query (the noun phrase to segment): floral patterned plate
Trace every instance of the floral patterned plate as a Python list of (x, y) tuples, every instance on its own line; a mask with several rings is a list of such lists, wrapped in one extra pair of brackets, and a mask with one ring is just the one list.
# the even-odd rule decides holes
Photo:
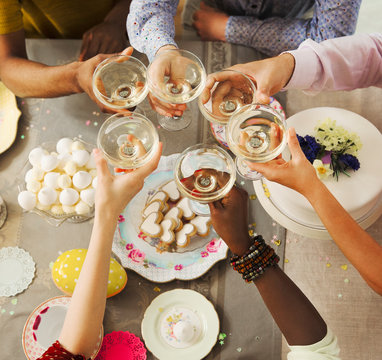
[[(210, 125), (212, 133), (216, 140), (222, 145), (227, 148), (229, 148), (229, 147), (226, 141), (225, 130), (225, 126), (220, 124), (211, 122)], [(272, 97), (270, 97), (270, 101), (269, 105), (281, 114), (285, 120), (285, 113), (282, 106), (279, 102), (279, 101)]]
[(228, 249), (227, 245), (212, 230), (207, 237), (193, 237), (191, 242), (199, 245), (187, 248), (182, 252), (158, 252), (155, 246), (156, 239), (151, 239), (140, 232), (139, 227), (141, 220), (141, 213), (149, 196), (155, 192), (161, 185), (173, 178), (173, 174), (172, 170), (177, 154), (167, 157), (162, 157), (157, 170), (146, 179), (143, 188), (137, 196), (132, 200), (119, 217), (119, 224), (116, 231), (113, 244), (113, 251), (120, 261), (123, 266), (132, 270), (151, 281), (158, 282), (168, 282), (175, 279), (186, 280), (190, 280), (198, 278), (206, 272), (219, 260), (226, 258)]

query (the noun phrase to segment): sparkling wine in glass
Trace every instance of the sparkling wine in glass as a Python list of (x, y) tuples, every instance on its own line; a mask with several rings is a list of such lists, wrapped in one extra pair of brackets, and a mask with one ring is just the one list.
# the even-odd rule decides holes
[(199, 215), (209, 215), (209, 208), (207, 204), (223, 198), (231, 189), (235, 182), (236, 174), (234, 162), (228, 152), (218, 146), (214, 145), (197, 144), (184, 150), (175, 163), (174, 173), (175, 181), (181, 193), (190, 200), (190, 206), (195, 213)]
[(146, 73), (147, 69), (141, 61), (131, 56), (121, 55), (116, 55), (102, 61), (97, 67), (93, 75), (93, 91), (97, 99), (108, 108), (115, 110), (128, 109), (132, 109), (145, 99), (148, 92)]
[(144, 116), (138, 113), (118, 113), (108, 118), (101, 127), (98, 134), (97, 143), (98, 148), (102, 151), (107, 161), (117, 169), (135, 169), (145, 164), (152, 159), (158, 148), (159, 140), (158, 134), (153, 124)]
[(254, 180), (260, 179), (263, 176), (250, 168), (251, 162), (257, 163), (261, 163), (269, 161), (275, 158), (282, 153), (286, 145), (286, 122), (278, 112), (268, 105), (254, 104), (242, 107), (229, 120), (226, 131), (227, 140), (230, 150), (237, 156), (236, 161), (236, 167), (240, 175), (247, 179)]
[[(148, 83), (149, 91), (157, 98), (161, 101), (171, 104), (184, 104), (190, 102), (199, 96), (204, 87), (206, 79), (206, 73), (203, 64), (197, 56), (186, 50), (171, 49), (161, 51), (150, 64), (147, 71)], [(192, 115), (186, 110), (182, 116), (176, 116), (172, 117), (166, 116), (158, 116), (159, 124), (168, 131), (176, 131), (184, 129), (191, 123)]]

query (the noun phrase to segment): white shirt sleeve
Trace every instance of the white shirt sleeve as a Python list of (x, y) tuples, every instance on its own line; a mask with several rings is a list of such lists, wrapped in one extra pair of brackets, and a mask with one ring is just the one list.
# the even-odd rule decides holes
[(290, 350), (291, 350), (287, 357), (288, 360), (340, 360), (339, 354), (340, 350), (337, 343), (337, 339), (335, 335), (328, 329), (326, 336), (320, 341), (314, 344), (305, 346), (289, 346)]

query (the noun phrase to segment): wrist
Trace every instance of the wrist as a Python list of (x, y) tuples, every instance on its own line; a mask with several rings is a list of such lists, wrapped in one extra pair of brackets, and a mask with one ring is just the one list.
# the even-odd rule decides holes
[(170, 44), (166, 44), (168, 45), (165, 45), (159, 48), (157, 51), (156, 55), (160, 54), (162, 51), (166, 50), (170, 50), (179, 49), (174, 45)]
[(81, 62), (75, 61), (75, 62), (68, 64), (69, 69), (68, 73), (69, 73), (71, 78), (71, 82), (73, 86), (73, 93), (80, 93), (84, 92), (84, 90), (81, 85), (81, 79), (80, 81), (81, 71)]
[(106, 206), (102, 206), (97, 209), (97, 205), (95, 208), (95, 221), (105, 222), (112, 223), (117, 223), (118, 218), (120, 213), (117, 211), (113, 209), (111, 209)]
[(250, 247), (253, 243), (253, 239), (248, 235), (244, 235), (236, 238), (236, 241), (234, 241), (230, 248), (231, 251), (238, 256), (242, 256), (248, 251)]
[(284, 69), (283, 84), (282, 88), (285, 88), (289, 82), (293, 75), (295, 67), (295, 59), (293, 55), (287, 52), (279, 55), (278, 58), (281, 63), (281, 67), (280, 68)]

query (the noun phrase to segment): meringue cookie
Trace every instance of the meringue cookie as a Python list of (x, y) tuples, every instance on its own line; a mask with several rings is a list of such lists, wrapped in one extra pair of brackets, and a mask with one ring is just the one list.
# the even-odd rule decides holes
[(72, 181), (70, 176), (66, 174), (61, 174), (63, 175), (59, 175), (57, 182), (59, 188), (63, 189), (68, 188), (70, 188), (72, 184)]
[(72, 176), (76, 173), (77, 169), (77, 167), (74, 161), (70, 160), (65, 165), (63, 170), (69, 175)]
[(81, 200), (91, 207), (94, 205), (95, 201), (95, 189), (91, 188), (87, 188), (89, 189), (82, 190), (80, 194), (80, 196)]
[(54, 205), (53, 205), (50, 210), (54, 215), (63, 215), (64, 213), (64, 209), (63, 211), (62, 205), (56, 205), (58, 204)]
[(71, 152), (73, 152), (77, 150), (84, 150), (85, 148), (82, 142), (81, 142), (77, 140), (78, 141), (74, 141), (71, 146)]
[(25, 176), (25, 181), (28, 182), (32, 180), (36, 180), (39, 181), (43, 179), (44, 175), (44, 171), (40, 169), (37, 167), (33, 167), (32, 169), (28, 170)]
[(28, 191), (35, 193), (37, 193), (41, 188), (41, 183), (39, 181), (32, 179), (26, 183), (26, 187)]
[(78, 193), (75, 189), (69, 188), (65, 188), (60, 194), (60, 198), (59, 198), (62, 205), (66, 205), (69, 206), (73, 205), (77, 202), (79, 198), (79, 194)]
[(70, 153), (66, 153), (64, 154), (60, 154), (56, 157), (59, 159), (59, 164), (57, 166), (58, 169), (63, 170), (64, 170), (65, 165), (71, 160), (72, 160), (72, 157)]
[(36, 207), (38, 209), (42, 211), (48, 212), (50, 210), (51, 206), (52, 205), (44, 205), (39, 202), (37, 202)]
[(72, 152), (72, 160), (80, 167), (84, 166), (89, 160), (90, 156), (88, 152), (85, 150), (77, 150)]
[(89, 186), (90, 182), (91, 183), (92, 179), (91, 175), (88, 172), (84, 171), (80, 171), (76, 173), (75, 173), (73, 177), (73, 184), (76, 188), (80, 189), (84, 189)]
[(63, 154), (70, 153), (73, 142), (73, 140), (69, 138), (63, 138), (59, 140), (56, 145), (56, 149), (59, 154)]
[(43, 187), (38, 193), (38, 199), (41, 204), (45, 206), (49, 206), (55, 203), (55, 202), (57, 198), (57, 192), (53, 189), (49, 187)]
[(40, 147), (38, 147), (31, 150), (28, 157), (29, 161), (30, 162), (32, 166), (40, 166), (41, 160), (43, 156), (48, 155), (48, 152)]
[(64, 213), (69, 214), (75, 213), (75, 206), (67, 205), (62, 205), (62, 210), (63, 208)]
[(36, 196), (37, 195), (29, 191), (23, 191), (19, 193), (18, 198), (18, 202), (19, 204), (24, 210), (29, 211), (33, 209), (36, 205), (37, 201)]
[(89, 171), (89, 174), (93, 177), (91, 178), (95, 178), (97, 176), (97, 172), (96, 169), (93, 169)]
[(96, 164), (95, 159), (93, 153), (91, 153), (89, 159), (86, 164), (86, 168), (90, 169), (94, 169), (96, 168)]
[(92, 186), (95, 190), (97, 187), (97, 180), (98, 180), (97, 176), (95, 177), (94, 178), (92, 182)]
[(75, 210), (78, 215), (84, 215), (89, 213), (90, 211), (90, 207), (85, 202), (81, 201), (75, 206)]
[(57, 166), (59, 162), (59, 160), (56, 155), (52, 154), (48, 154), (50, 155), (44, 155), (41, 159), (41, 163), (40, 165), (41, 169), (47, 172), (54, 170)]
[(60, 176), (61, 175), (57, 172), (49, 172), (45, 174), (44, 179), (44, 185), (53, 189), (57, 189), (58, 187), (58, 179)]

